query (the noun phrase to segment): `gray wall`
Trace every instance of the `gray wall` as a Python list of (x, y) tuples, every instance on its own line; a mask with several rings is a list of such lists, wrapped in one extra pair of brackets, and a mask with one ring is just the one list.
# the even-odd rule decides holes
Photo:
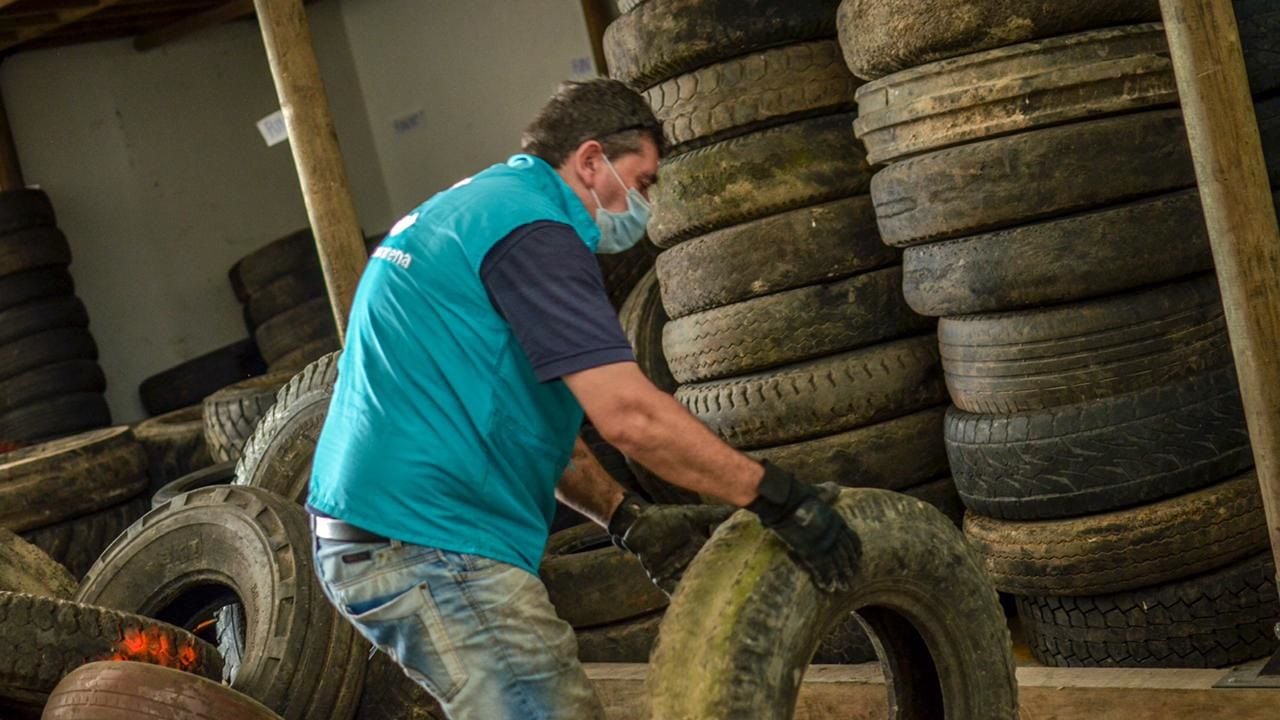
[[(266, 148), (254, 123), (278, 107), (256, 23), (241, 22), (208, 30), (152, 52), (138, 54), (126, 40), (20, 54), (0, 64), (0, 82), (26, 179), (48, 191), (73, 250), (72, 273), (89, 312), (109, 384), (108, 398), (117, 421), (128, 422), (143, 416), (136, 388), (145, 377), (246, 335), (240, 309), (226, 279), (227, 269), (242, 255), (307, 222), (287, 143)], [(518, 149), (520, 129), (559, 81), (572, 75), (591, 54), (578, 0), (326, 0), (308, 6), (316, 45), (362, 225), (370, 232), (381, 230), (432, 193)], [(397, 130), (395, 123), (420, 111), (416, 127)]]

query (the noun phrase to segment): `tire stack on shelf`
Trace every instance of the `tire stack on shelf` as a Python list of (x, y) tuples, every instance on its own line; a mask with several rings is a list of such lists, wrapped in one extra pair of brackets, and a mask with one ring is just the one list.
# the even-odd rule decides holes
[[(859, 89), (857, 130), (872, 163), (890, 163), (872, 180), (872, 194), (884, 242), (904, 250), (904, 291), (911, 308), (937, 318), (943, 367), (954, 406), (948, 413), (944, 432), (953, 474), (969, 514), (965, 529), (982, 552), (998, 589), (1014, 594), (1035, 656), (1047, 665), (1222, 666), (1268, 654), (1276, 647), (1271, 625), (1279, 609), (1247, 435), (1163, 26), (1136, 22), (1160, 17), (1156, 2), (1086, 2), (1061, 10), (1032, 2), (941, 2), (911, 12), (888, 0), (844, 0), (840, 14), (841, 41), (851, 70), (871, 82)], [(1280, 76), (1266, 27), (1277, 27), (1280, 14), (1255, 1), (1237, 3), (1257, 93), (1273, 90)], [(1267, 104), (1262, 113), (1265, 134), (1277, 138), (1276, 114)]]
[(336, 330), (313, 235), (310, 229), (302, 229), (269, 243), (239, 260), (228, 272), (233, 291), (243, 305), (246, 324), (268, 366), (269, 371), (297, 371), (310, 362), (339, 347)]
[(27, 189), (0, 193), (0, 442), (19, 443), (41, 441), (109, 425), (112, 418), (103, 394), (107, 382), (97, 362), (97, 347), (88, 329), (89, 319), (83, 303), (76, 297), (71, 276), (66, 272), (72, 256), (66, 238), (56, 227), (55, 214), (47, 196), (41, 190)]
[(932, 321), (912, 313), (901, 298), (900, 253), (881, 244), (868, 191), (871, 169), (850, 130), (857, 82), (843, 65), (835, 39), (835, 1), (647, 0), (619, 18), (605, 34), (610, 74), (643, 91), (664, 126), (670, 147), (654, 190), (650, 237), (663, 251), (655, 265), (666, 322), (662, 345), (679, 400), (727, 441), (757, 457), (771, 459), (810, 482), (835, 482), (922, 492), (956, 508), (940, 439), (944, 397)]

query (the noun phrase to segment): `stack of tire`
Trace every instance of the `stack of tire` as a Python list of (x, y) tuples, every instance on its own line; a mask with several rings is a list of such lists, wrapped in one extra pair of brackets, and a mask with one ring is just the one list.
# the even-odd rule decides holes
[[(219, 678), (223, 662), (216, 648), (193, 634), (158, 620), (70, 601), (76, 591), (76, 581), (64, 568), (39, 549), (6, 530), (0, 529), (0, 643), (5, 649), (5, 661), (0, 668), (0, 712), (7, 718), (76, 718), (89, 716), (103, 720), (120, 720), (146, 715), (157, 717), (211, 717), (199, 711), (236, 708), (234, 715), (214, 713), (213, 717), (273, 718), (277, 715), (252, 710), (257, 704), (209, 680)], [(108, 680), (108, 674), (119, 674), (120, 682)], [(163, 688), (147, 681), (163, 679)]]
[(91, 431), (0, 455), (0, 528), (17, 533), (64, 566), (76, 579), (83, 576), (105, 547), (148, 509), (147, 454), (126, 426)]
[(88, 313), (77, 297), (67, 268), (72, 256), (66, 237), (57, 229), (54, 212), (47, 196), (41, 190), (27, 189), (0, 192), (0, 441), (15, 443), (41, 441), (111, 424), (111, 416), (103, 394), (107, 382), (97, 362), (97, 347), (88, 329)]
[(271, 242), (239, 260), (228, 272), (234, 293), (243, 305), (246, 325), (271, 371), (297, 371), (310, 362), (339, 348), (335, 324), (313, 235), (309, 228), (304, 228)]
[(902, 300), (900, 253), (880, 243), (868, 188), (872, 171), (850, 130), (857, 82), (843, 65), (836, 37), (836, 0), (647, 0), (622, 15), (605, 33), (605, 47), (611, 74), (643, 92), (664, 126), (669, 146), (654, 191), (650, 239), (665, 250), (655, 263), (664, 320), (662, 351), (680, 401), (728, 442), (756, 457), (770, 459), (808, 481), (911, 490), (958, 509), (941, 440), (944, 392), (932, 321), (913, 313)]
[[(1148, 0), (1073, 3), (1060, 8), (1042, 3), (957, 0), (910, 7), (887, 0), (844, 0), (839, 19), (843, 50), (853, 73), (872, 81), (859, 89), (857, 131), (871, 163), (887, 163), (870, 185), (884, 242), (904, 250), (904, 292), (912, 309), (936, 318), (948, 390), (955, 405), (946, 415), (945, 438), (952, 471), (969, 514), (965, 524), (999, 590), (1014, 594), (1035, 657), (1050, 666), (1224, 666), (1273, 651), (1274, 572), (1194, 173), (1164, 32), (1159, 20), (1158, 3)], [(1261, 2), (1237, 2), (1257, 93), (1280, 85), (1272, 28), (1280, 26), (1280, 12)], [(1262, 105), (1263, 133), (1277, 136), (1276, 106)]]

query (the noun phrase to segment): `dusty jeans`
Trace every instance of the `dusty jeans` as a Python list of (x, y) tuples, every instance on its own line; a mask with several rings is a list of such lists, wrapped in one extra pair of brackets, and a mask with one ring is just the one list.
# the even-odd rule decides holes
[(540, 580), (523, 569), (480, 557), (401, 543), (356, 543), (316, 539), (316, 570), (328, 598), (362, 635), (401, 665), (409, 675), (440, 701), (450, 720), (604, 720), (604, 711), (577, 658), (577, 644), (571, 627), (556, 615)]

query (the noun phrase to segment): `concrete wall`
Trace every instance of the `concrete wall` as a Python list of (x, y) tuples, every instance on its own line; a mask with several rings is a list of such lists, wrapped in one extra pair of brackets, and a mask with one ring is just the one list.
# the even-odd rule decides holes
[[(471, 174), (518, 151), (521, 131), (558, 85), (567, 78), (595, 74), (581, 0), (343, 0), (342, 9), (393, 214), (399, 217), (434, 193)], [(396, 131), (398, 120), (410, 128)]]
[[(245, 253), (307, 222), (287, 144), (266, 148), (254, 123), (278, 107), (256, 23), (242, 22), (208, 30), (152, 52), (138, 54), (126, 40), (19, 54), (0, 65), (0, 82), (27, 182), (41, 185), (50, 194), (75, 255), (71, 271), (87, 306), (109, 383), (108, 399), (118, 422), (143, 417), (136, 386), (147, 376), (245, 336), (242, 314), (226, 279), (226, 270)], [(369, 232), (381, 230), (433, 192), (518, 150), (520, 130), (562, 78), (592, 73), (588, 40), (578, 0), (325, 0), (309, 6), (312, 29), (362, 224)]]

